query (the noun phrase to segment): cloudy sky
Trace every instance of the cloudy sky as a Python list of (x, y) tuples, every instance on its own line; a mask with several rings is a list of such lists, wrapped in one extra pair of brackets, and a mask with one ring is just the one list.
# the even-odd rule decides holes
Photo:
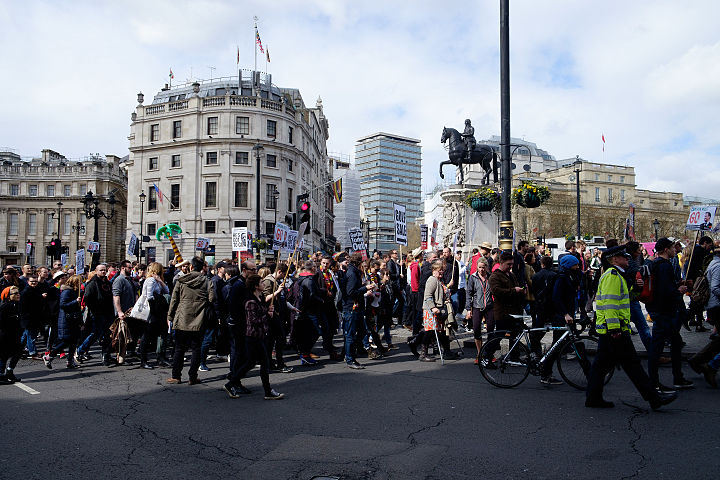
[[(500, 134), (499, 65), (499, 1), (353, 1), (331, 0), (275, 1), (0, 1), (0, 43), (2, 107), (0, 118), (0, 144), (30, 157), (49, 147), (75, 159), (93, 152), (127, 155), (130, 116), (139, 90), (151, 98), (166, 81), (171, 67), (177, 82), (192, 78), (214, 77), (236, 75), (236, 48), (240, 49), (241, 67), (253, 68), (253, 16), (258, 15), (261, 39), (270, 51), (269, 71), (276, 85), (299, 88), (308, 105), (321, 95), (331, 128), (329, 151), (352, 154), (356, 138), (381, 130), (423, 140), (423, 184), (427, 189), (437, 182), (437, 164), (447, 155), (438, 141), (444, 124), (461, 130), (465, 118), (472, 119), (478, 140)], [(720, 198), (720, 29), (720, 4), (717, 0), (667, 1), (515, 0), (511, 7), (511, 135), (527, 139), (559, 158), (580, 157), (603, 162), (601, 134), (606, 136), (605, 162), (636, 166), (638, 187)]]

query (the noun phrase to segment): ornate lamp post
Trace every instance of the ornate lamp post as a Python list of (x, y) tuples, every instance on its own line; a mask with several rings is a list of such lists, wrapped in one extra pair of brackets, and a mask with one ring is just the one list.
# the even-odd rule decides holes
[(658, 238), (658, 231), (660, 224), (661, 223), (657, 220), (659, 219), (654, 219), (653, 223), (655, 235), (655, 239), (657, 242)]
[(139, 253), (139, 262), (142, 263), (143, 249), (143, 239), (144, 231), (143, 222), (144, 206), (144, 202), (146, 198), (146, 195), (143, 190), (139, 195), (140, 205), (140, 218)]
[(79, 238), (81, 233), (84, 234), (85, 232), (85, 226), (81, 226), (79, 219), (76, 223), (76, 225), (72, 226), (72, 230), (76, 233), (76, 250), (80, 250), (80, 238)]
[[(99, 208), (100, 197), (94, 195), (92, 191), (89, 191), (82, 200), (84, 213), (88, 219), (94, 219), (94, 227), (93, 242), (99, 242), (99, 233), (98, 222), (99, 218), (104, 217), (111, 221), (115, 214), (114, 206), (116, 201), (113, 191), (109, 193), (107, 200), (111, 210), (109, 215)], [(92, 256), (91, 269), (95, 269), (99, 262), (99, 252), (94, 252)]]
[(510, 146), (511, 139), (510, 130), (510, 73), (509, 50), (509, 0), (500, 0), (500, 86), (501, 92), (501, 142), (500, 149), (502, 164), (502, 206), (500, 224), (499, 246), (502, 250), (512, 251), (513, 228), (511, 204), (512, 176)]
[(376, 206), (375, 210), (374, 208), (375, 214), (376, 223), (375, 228), (375, 249), (377, 252), (378, 248), (379, 227), (379, 207)]
[[(261, 191), (260, 185), (261, 181), (260, 170), (260, 154), (264, 147), (259, 143), (252, 147), (255, 152), (256, 160), (256, 229), (255, 242), (259, 242), (260, 238), (260, 219), (261, 209), (260, 205)], [(258, 260), (260, 257), (260, 250), (258, 246)]]
[(576, 161), (572, 164), (575, 168), (576, 180), (576, 210), (577, 220), (576, 237), (576, 241), (581, 239), (580, 209), (580, 173), (582, 170), (582, 162), (579, 158), (579, 156), (576, 156)]

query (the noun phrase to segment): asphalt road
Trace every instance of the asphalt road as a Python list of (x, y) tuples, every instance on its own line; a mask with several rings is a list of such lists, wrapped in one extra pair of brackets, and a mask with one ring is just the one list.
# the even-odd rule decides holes
[[(653, 413), (620, 371), (606, 389), (606, 398), (616, 403), (614, 410), (590, 410), (583, 406), (584, 394), (565, 385), (546, 388), (533, 376), (516, 389), (500, 390), (486, 383), (472, 364), (472, 350), (466, 349), (466, 358), (441, 365), (416, 362), (405, 346), (382, 360), (360, 359), (368, 368), (354, 372), (340, 363), (322, 359), (318, 367), (303, 368), (290, 356), (295, 373), (271, 375), (272, 386), (288, 397), (280, 401), (264, 401), (257, 368), (244, 383), (254, 394), (233, 401), (221, 390), (227, 363), (211, 363), (211, 372), (201, 372), (202, 385), (166, 385), (169, 369), (142, 370), (133, 365), (108, 369), (92, 360), (79, 370), (67, 371), (62, 360), (55, 360), (55, 369), (47, 371), (41, 362), (22, 361), (16, 370), (24, 385), (40, 393), (32, 394), (16, 386), (0, 386), (0, 478), (134, 478), (179, 478), (306, 479), (324, 475), (346, 479), (439, 479), (678, 478), (689, 479), (714, 477), (718, 466), (720, 414), (717, 409), (720, 392), (708, 388), (701, 377), (686, 368), (686, 375), (697, 383), (695, 389), (683, 392), (675, 403)], [(670, 369), (663, 369), (660, 377), (670, 383)]]

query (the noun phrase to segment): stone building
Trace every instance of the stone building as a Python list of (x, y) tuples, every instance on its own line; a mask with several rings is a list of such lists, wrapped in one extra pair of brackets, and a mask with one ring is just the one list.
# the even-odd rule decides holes
[[(124, 227), (126, 220), (126, 205), (127, 175), (121, 165), (123, 159), (113, 155), (100, 156), (96, 155), (80, 159), (69, 159), (53, 150), (43, 149), (40, 158), (24, 159), (10, 150), (0, 152), (0, 261), (4, 264), (20, 264), (26, 262), (37, 265), (50, 265), (50, 257), (46, 255), (46, 249), (52, 238), (60, 238), (70, 265), (74, 263), (74, 255), (78, 247), (85, 248), (94, 235), (94, 220), (85, 218), (82, 199), (89, 191), (103, 199), (113, 192), (116, 198), (115, 215), (111, 220), (100, 218), (99, 225), (100, 260), (105, 261), (116, 261), (124, 258)], [(32, 243), (30, 254), (26, 254), (27, 242)], [(101, 209), (106, 210), (105, 206), (101, 200)]]
[[(193, 255), (197, 237), (209, 238), (218, 258), (231, 256), (231, 231), (233, 227), (247, 227), (250, 232), (271, 238), (276, 221), (283, 221), (286, 214), (295, 212), (297, 195), (309, 193), (311, 205), (311, 233), (304, 238), (306, 250), (334, 250), (331, 175), (326, 145), (329, 134), (329, 124), (319, 97), (314, 107), (307, 107), (298, 89), (276, 87), (270, 75), (243, 70), (238, 77), (223, 78), (164, 88), (155, 95), (150, 105), (144, 105), (144, 96), (139, 93), (137, 106), (131, 117), (128, 196), (131, 200), (126, 236), (140, 231), (140, 192), (146, 195), (143, 224), (152, 241), (145, 245), (149, 260), (167, 261), (173, 257), (169, 245), (155, 240), (155, 231), (166, 223), (176, 223), (184, 230), (176, 241), (184, 257)], [(259, 161), (260, 169), (259, 185), (256, 173)], [(256, 187), (260, 185), (259, 203)], [(163, 195), (157, 195), (155, 185)]]

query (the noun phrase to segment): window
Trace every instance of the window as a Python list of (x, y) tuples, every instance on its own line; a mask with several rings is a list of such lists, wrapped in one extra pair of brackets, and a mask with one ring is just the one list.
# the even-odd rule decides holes
[(289, 159), (287, 159), (288, 169), (289, 172), (292, 172), (293, 170), (293, 160)]
[(621, 190), (620, 191), (620, 199), (623, 203), (625, 200), (625, 190), (623, 189)]
[(266, 157), (266, 166), (268, 167), (277, 168), (277, 160), (275, 155), (267, 154)]
[(248, 182), (237, 181), (235, 184), (235, 188), (234, 197), (235, 195), (234, 206), (237, 207), (248, 207)]
[(612, 175), (609, 174), (608, 177), (608, 182), (612, 182), (613, 178)]
[(154, 187), (150, 186), (149, 188), (148, 186), (148, 210), (151, 211), (157, 210), (157, 193)]
[(63, 234), (66, 235), (70, 235), (71, 231), (71, 216), (69, 213), (65, 213), (64, 215), (63, 213)]
[(265, 222), (265, 234), (270, 236), (272, 239), (272, 237), (274, 234), (274, 224), (270, 222)]
[(288, 143), (293, 144), (293, 127), (288, 127)]
[(244, 135), (248, 135), (250, 133), (249, 124), (249, 117), (238, 116), (236, 119), (236, 134)]
[(218, 117), (208, 117), (207, 128), (207, 134), (210, 135), (216, 135), (218, 132)]
[(277, 198), (276, 194), (278, 193), (275, 184), (266, 184), (266, 195), (265, 204), (267, 209), (277, 209)]
[(49, 234), (54, 234), (55, 223), (55, 219), (53, 215), (52, 214), (48, 214), (47, 216), (46, 214), (46, 234), (51, 235)]
[(293, 212), (293, 190), (292, 188), (288, 188), (287, 192), (288, 194), (288, 206), (287, 208), (288, 212)]
[(597, 187), (595, 189), (595, 200), (596, 202), (600, 202), (600, 189), (601, 188)]
[(71, 185), (63, 185), (63, 188), (64, 196), (69, 197), (67, 196), (71, 196)]
[(146, 247), (145, 251), (146, 255), (146, 260), (148, 264), (156, 261), (156, 247)]
[(173, 138), (181, 138), (182, 134), (182, 125), (181, 121), (174, 121), (173, 124)]
[(157, 224), (155, 223), (148, 223), (146, 227), (146, 231), (147, 231), (146, 235), (150, 236), (154, 236), (156, 234), (157, 228)]
[(234, 221), (234, 228), (238, 228), (247, 227), (247, 221)]
[(150, 157), (149, 159), (148, 170), (157, 170), (158, 168), (158, 157)]
[(14, 196), (18, 196), (19, 194), (19, 185), (15, 184), (11, 184), (13, 185), (10, 185), (10, 195)]
[(54, 196), (55, 196), (55, 185), (47, 185), (47, 196), (51, 197)]
[(206, 155), (206, 165), (217, 165), (218, 162), (217, 157), (217, 152), (207, 152)]
[(171, 184), (171, 191), (170, 198), (171, 204), (170, 209), (180, 209), (180, 184)]
[(87, 194), (87, 185), (83, 184), (79, 186), (79, 194), (83, 196)]
[(37, 196), (38, 194), (38, 185), (29, 185), (29, 192), (28, 192), (30, 196)]
[(171, 168), (178, 168), (181, 166), (180, 155), (176, 154), (171, 156)]
[(205, 208), (213, 208), (217, 207), (217, 195), (216, 197), (217, 190), (217, 182), (205, 182)]
[(150, 127), (150, 141), (152, 142), (159, 141), (159, 124), (151, 124)]
[(36, 235), (37, 233), (37, 214), (31, 212), (28, 216), (28, 235)]
[(625, 176), (621, 176), (619, 177), (620, 179), (620, 183), (625, 183)]
[(81, 214), (80, 218), (81, 234), (84, 235), (86, 234), (87, 228), (86, 223), (87, 225), (87, 219), (85, 215), (83, 214)]
[(10, 213), (9, 216), (9, 227), (8, 234), (11, 235), (18, 235), (18, 213)]
[(612, 202), (613, 200), (613, 190), (612, 188), (608, 188), (608, 202)]
[(214, 234), (216, 231), (216, 222), (214, 221), (205, 221), (204, 229), (204, 233), (207, 234)]
[(276, 132), (277, 122), (273, 120), (267, 120), (267, 136), (270, 137), (276, 137)]
[(247, 152), (236, 152), (235, 160), (235, 164), (238, 165), (248, 165), (249, 163), (249, 153)]
[(595, 175), (595, 180), (598, 181), (600, 180), (600, 176), (597, 172)]

